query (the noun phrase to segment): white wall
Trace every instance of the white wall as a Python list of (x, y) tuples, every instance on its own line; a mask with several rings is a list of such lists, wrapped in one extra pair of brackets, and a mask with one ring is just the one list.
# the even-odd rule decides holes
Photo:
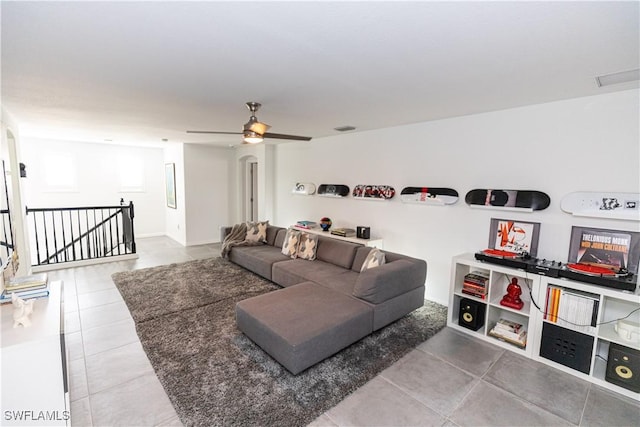
[[(272, 166), (275, 176), (274, 224), (286, 226), (300, 219), (317, 220), (324, 216), (331, 217), (335, 226), (371, 225), (372, 235), (383, 237), (386, 250), (403, 253), (427, 260), (428, 266), (426, 297), (447, 305), (451, 257), (462, 252), (475, 252), (488, 246), (490, 218), (508, 218), (541, 223), (538, 256), (566, 262), (572, 225), (640, 231), (638, 222), (573, 217), (560, 210), (560, 200), (566, 193), (578, 191), (640, 192), (639, 91), (633, 90), (430, 122), (374, 131), (349, 134), (303, 142), (277, 145)], [(460, 193), (461, 199), (456, 205), (442, 207), (402, 204), (398, 197), (386, 202), (299, 196), (290, 194), (294, 183), (298, 181), (335, 184), (386, 184), (394, 186), (398, 194), (404, 186), (452, 187)], [(474, 188), (532, 189), (546, 192), (551, 198), (551, 207), (533, 214), (470, 209), (464, 202), (464, 194)]]
[(165, 231), (166, 235), (180, 243), (186, 246), (186, 216), (184, 168), (184, 144), (180, 143), (169, 143), (164, 149), (164, 165), (172, 163), (175, 165), (175, 177), (176, 209), (167, 207), (166, 198), (164, 193), (165, 185), (165, 177), (163, 168), (163, 176), (161, 181), (163, 186), (163, 203), (165, 215), (166, 229)]
[(230, 166), (233, 158), (231, 150), (224, 148), (216, 148), (203, 145), (187, 144), (184, 148), (184, 177), (186, 193), (185, 200), (186, 245), (195, 245), (216, 242), (220, 242), (220, 227), (231, 224), (229, 207), (230, 203), (228, 178)]
[[(138, 237), (164, 234), (165, 228), (164, 215), (159, 215), (164, 206), (164, 185), (163, 150), (159, 148), (126, 146), (121, 145), (49, 140), (30, 138), (22, 138), (20, 143), (21, 151), (21, 162), (26, 164), (27, 178), (23, 180), (23, 198), (27, 206), (32, 208), (57, 207), (118, 205), (121, 198), (134, 203), (135, 209), (135, 232)], [(51, 191), (46, 181), (45, 170), (47, 163), (51, 162), (52, 153), (64, 153), (73, 159), (76, 187), (74, 191)], [(132, 159), (139, 161), (143, 169), (143, 185), (139, 191), (122, 191), (119, 168), (122, 163)]]

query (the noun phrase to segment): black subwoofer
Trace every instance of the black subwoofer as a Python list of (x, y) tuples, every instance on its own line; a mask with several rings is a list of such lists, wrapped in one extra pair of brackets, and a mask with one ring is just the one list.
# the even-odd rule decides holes
[(476, 331), (483, 327), (485, 319), (485, 312), (486, 306), (479, 302), (465, 298), (460, 299), (459, 320), (459, 325), (467, 328)]
[(607, 364), (605, 379), (607, 381), (638, 393), (640, 392), (640, 351), (614, 343), (610, 343)]

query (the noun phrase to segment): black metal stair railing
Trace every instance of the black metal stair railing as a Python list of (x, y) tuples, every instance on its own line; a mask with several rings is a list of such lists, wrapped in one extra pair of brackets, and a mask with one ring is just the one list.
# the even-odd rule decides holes
[(122, 200), (120, 205), (111, 206), (78, 207), (56, 208), (27, 208), (26, 210), (30, 233), (33, 266), (40, 266), (68, 262), (95, 259), (136, 253), (134, 229), (134, 206), (131, 201), (127, 206)]

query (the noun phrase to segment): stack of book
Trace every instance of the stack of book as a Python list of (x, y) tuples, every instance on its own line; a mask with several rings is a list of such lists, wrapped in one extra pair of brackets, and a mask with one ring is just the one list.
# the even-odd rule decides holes
[(297, 221), (297, 223), (295, 225), (296, 228), (307, 229), (312, 229), (317, 227), (317, 223), (312, 221), (304, 220), (300, 220), (302, 221)]
[(522, 348), (526, 347), (527, 332), (521, 324), (504, 319), (499, 319), (493, 329), (488, 334), (492, 336), (510, 343)]
[(462, 293), (486, 300), (487, 292), (487, 287), (489, 279), (487, 272), (477, 271), (473, 271), (465, 275), (463, 285)]
[(352, 237), (356, 235), (356, 231), (354, 229), (344, 228), (336, 228), (331, 230), (331, 234), (343, 237)]
[(555, 286), (548, 286), (544, 317), (546, 321), (577, 331), (591, 334), (595, 333), (599, 303), (599, 299), (597, 295), (587, 293), (571, 289), (567, 289)]
[(24, 300), (28, 299), (46, 297), (49, 295), (48, 282), (48, 278), (46, 273), (27, 276), (17, 277), (10, 279), (8, 283), (5, 283), (5, 288), (0, 296), (0, 303), (4, 303), (11, 302), (13, 293), (14, 294)]

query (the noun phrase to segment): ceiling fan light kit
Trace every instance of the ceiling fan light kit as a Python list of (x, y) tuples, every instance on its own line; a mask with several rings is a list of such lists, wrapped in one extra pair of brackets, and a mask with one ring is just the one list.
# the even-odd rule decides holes
[(193, 130), (187, 130), (186, 133), (209, 134), (238, 134), (243, 135), (243, 143), (254, 144), (263, 142), (264, 138), (280, 139), (289, 140), (307, 141), (311, 140), (311, 137), (293, 135), (270, 133), (266, 132), (272, 127), (266, 123), (259, 122), (255, 114), (262, 104), (255, 102), (247, 102), (246, 105), (250, 111), (251, 115), (248, 122), (244, 124), (242, 132), (207, 131)]
[(262, 136), (256, 132), (248, 130), (243, 131), (243, 141), (244, 143), (253, 144), (260, 143), (264, 140)]

